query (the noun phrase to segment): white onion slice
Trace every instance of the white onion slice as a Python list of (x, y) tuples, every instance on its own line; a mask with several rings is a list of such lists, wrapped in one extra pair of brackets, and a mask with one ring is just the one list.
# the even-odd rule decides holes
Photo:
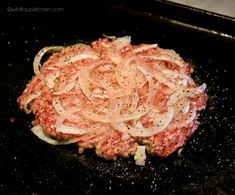
[(80, 135), (87, 134), (92, 130), (88, 131), (90, 130), (87, 128), (80, 128), (67, 125), (66, 125), (62, 123), (63, 124), (55, 124), (55, 128), (57, 132), (58, 131), (66, 134), (71, 134)]
[(164, 76), (164, 74), (159, 71), (160, 72), (155, 72), (153, 73), (153, 77), (159, 81), (161, 83), (167, 86), (171, 89), (175, 91), (178, 90), (182, 89), (182, 87), (171, 81), (167, 78)]
[(56, 70), (46, 75), (44, 79), (45, 79), (46, 85), (51, 89), (54, 87), (55, 83), (55, 79), (57, 79), (61, 74), (61, 72)]
[(38, 138), (50, 144), (55, 145), (65, 145), (73, 143), (75, 143), (79, 140), (75, 138), (74, 139), (60, 140), (56, 140), (44, 133), (43, 128), (39, 125), (37, 125), (33, 127), (32, 126), (31, 130)]
[(195, 119), (197, 116), (196, 107), (194, 107), (191, 112), (188, 113), (190, 113), (188, 119), (187, 117), (187, 121), (186, 119), (183, 123), (181, 123), (180, 127), (181, 127), (185, 126), (189, 124), (194, 120), (195, 120)]
[(70, 56), (71, 57), (67, 60), (66, 60), (63, 58), (60, 59), (56, 64), (61, 67), (61, 66), (65, 66), (75, 62), (78, 61), (86, 59), (98, 60), (99, 58), (99, 56), (95, 53), (80, 53), (82, 54), (78, 54)]
[(134, 156), (135, 164), (138, 165), (143, 166), (145, 165), (146, 155), (145, 146), (139, 145), (138, 145)]
[(65, 47), (61, 46), (52, 46), (50, 47), (45, 47), (38, 52), (34, 59), (33, 65), (34, 69), (34, 73), (40, 78), (42, 78), (40, 70), (41, 68), (41, 60), (44, 55), (49, 51), (60, 51)]
[(132, 113), (136, 110), (138, 106), (139, 96), (137, 92), (134, 92), (131, 94), (123, 97), (122, 100), (123, 107), (127, 109), (125, 113)]
[(127, 141), (130, 137), (130, 135), (126, 133), (122, 133), (121, 141), (122, 140), (123, 141)]
[[(95, 113), (91, 111), (86, 110), (82, 110), (81, 113), (83, 116), (90, 120), (96, 121), (97, 122), (112, 123), (116, 123), (129, 120), (135, 119), (139, 118), (148, 112), (150, 108), (150, 102), (151, 102), (154, 95), (153, 90), (154, 92), (153, 86), (153, 82), (151, 77), (151, 73), (145, 70), (146, 69), (138, 65), (138, 69), (145, 75), (148, 82), (149, 89), (148, 90), (147, 103), (144, 104), (137, 107), (135, 111), (134, 111), (129, 114), (124, 114), (119, 116), (111, 114), (107, 116)], [(87, 93), (86, 96), (92, 96), (86, 91), (88, 90), (84, 89), (84, 93)], [(80, 85), (84, 86), (82, 85), (85, 84), (81, 82), (84, 80), (80, 80)], [(82, 78), (85, 75), (81, 75)]]
[(72, 90), (75, 86), (75, 81), (73, 80), (71, 80), (64, 85), (58, 90), (57, 91), (53, 91), (53, 93), (54, 95), (58, 95), (66, 93)]
[(188, 112), (187, 115), (184, 115), (184, 119), (185, 117), (187, 118), (183, 121), (181, 118), (180, 121), (177, 117), (174, 121), (169, 127), (170, 128), (180, 128), (185, 127), (191, 123), (195, 120), (197, 116), (196, 107), (194, 107), (191, 109), (192, 110)]
[[(74, 112), (79, 112), (79, 109), (75, 108), (66, 110), (65, 109), (58, 98), (54, 98), (53, 103), (53, 105), (56, 111), (60, 116), (61, 117), (58, 117), (56, 122), (54, 126), (55, 126), (56, 130), (62, 132), (62, 133), (77, 134), (87, 134), (93, 132), (101, 132), (102, 128), (104, 131), (106, 128), (100, 123), (94, 123), (94, 121), (90, 121), (86, 120), (81, 116), (77, 114), (74, 114)], [(64, 124), (65, 119), (73, 123), (77, 123), (79, 125), (84, 125), (87, 127), (81, 128)], [(89, 126), (87, 126), (87, 123), (89, 123)]]
[(120, 49), (130, 44), (131, 42), (131, 36), (122, 36), (124, 37), (119, 37), (116, 39), (114, 41), (115, 44), (118, 45), (119, 49)]
[(190, 109), (190, 101), (186, 100), (184, 104), (184, 106), (182, 110), (182, 114), (185, 115)]
[(56, 112), (62, 117), (71, 121), (72, 122), (82, 123), (80, 122), (84, 120), (78, 115), (73, 114), (76, 112), (80, 112), (81, 108), (80, 107), (76, 107), (65, 109), (62, 104), (60, 100), (58, 99), (60, 98), (55, 97), (52, 102), (52, 104)]
[(28, 104), (34, 99), (40, 96), (41, 94), (41, 92), (35, 92), (30, 94), (26, 97), (28, 98), (25, 98), (23, 105), (23, 108), (27, 114), (31, 112), (31, 110), (27, 108)]
[(183, 60), (174, 50), (164, 49), (159, 52), (159, 54), (155, 54), (149, 55), (147, 57), (154, 60), (164, 61), (168, 61), (168, 62), (176, 64), (180, 67), (182, 67), (186, 64), (185, 63)]
[(187, 86), (188, 82), (190, 85), (194, 85), (195, 84), (193, 80), (187, 75), (177, 71), (173, 71), (169, 69), (164, 69), (162, 70), (161, 70), (165, 75), (167, 77), (171, 80), (175, 80), (175, 82), (176, 82), (180, 85)]
[(134, 49), (133, 51), (136, 53), (142, 52), (150, 49), (157, 48), (158, 46), (158, 44), (146, 44), (144, 45), (143, 45), (139, 47)]
[(195, 96), (195, 92), (194, 94), (191, 90), (183, 90), (181, 91), (177, 91), (170, 96), (167, 103), (168, 106), (172, 106), (180, 99), (184, 97), (193, 97)]
[(131, 37), (130, 36), (126, 36), (124, 37), (120, 37), (114, 40), (113, 41), (110, 47), (107, 48), (107, 57), (111, 59), (111, 61), (117, 64), (122, 60), (122, 59), (121, 55), (120, 50), (126, 46), (128, 46), (129, 45), (131, 41)]
[(120, 60), (122, 61), (117, 65), (115, 72), (116, 79), (119, 85), (125, 88), (133, 88), (135, 83), (134, 84), (134, 79), (137, 72), (137, 65), (130, 62), (135, 61), (135, 58), (133, 57), (130, 58)]
[(203, 83), (203, 84), (197, 87), (196, 90), (196, 94), (199, 94), (204, 92), (206, 88), (207, 87), (205, 83)]
[(93, 97), (92, 96), (92, 92), (89, 87), (90, 82), (89, 79), (89, 73), (87, 69), (86, 68), (82, 68), (79, 72), (78, 78), (79, 78), (78, 82), (79, 86), (81, 89), (83, 93), (86, 97), (87, 99), (93, 103), (95, 103), (95, 101)]
[(164, 117), (161, 118), (163, 119), (158, 121), (160, 122), (154, 126), (149, 128), (145, 128), (141, 127), (140, 128), (136, 127), (134, 127), (123, 122), (121, 123), (114, 123), (112, 124), (113, 128), (123, 133), (127, 133), (131, 135), (131, 136), (138, 137), (147, 137), (152, 136), (166, 129), (172, 120), (174, 114), (174, 110), (171, 106), (166, 113)]

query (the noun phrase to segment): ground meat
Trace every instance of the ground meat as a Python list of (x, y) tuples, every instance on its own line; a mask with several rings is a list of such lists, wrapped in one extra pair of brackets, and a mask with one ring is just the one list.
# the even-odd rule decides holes
[[(206, 107), (207, 96), (205, 92), (206, 85), (197, 86), (190, 75), (194, 70), (179, 55), (172, 50), (159, 48), (156, 44), (149, 44), (131, 45), (129, 36), (109, 39), (105, 38), (94, 41), (91, 45), (79, 44), (67, 47), (47, 47), (41, 50), (35, 58), (34, 65), (35, 75), (28, 84), (18, 100), (20, 107), (28, 113), (32, 112), (36, 116), (32, 126), (38, 127), (36, 132), (34, 128), (32, 130), (38, 137), (50, 143), (58, 144), (75, 143), (79, 146), (78, 152), (82, 153), (85, 149), (95, 148), (97, 155), (106, 159), (115, 159), (119, 157), (127, 157), (131, 155), (144, 156), (135, 154), (139, 146), (143, 145), (149, 154), (166, 157), (183, 146), (200, 124), (197, 120), (198, 112)], [(49, 50), (56, 51), (41, 65), (41, 58)], [(143, 152), (143, 147), (138, 150)]]

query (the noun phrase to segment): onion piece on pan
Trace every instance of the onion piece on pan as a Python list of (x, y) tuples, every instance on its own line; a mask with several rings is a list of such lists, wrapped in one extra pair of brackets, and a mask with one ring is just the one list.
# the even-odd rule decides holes
[(134, 156), (135, 164), (138, 165), (143, 166), (145, 165), (146, 155), (145, 146), (139, 145), (138, 145)]
[(65, 145), (73, 143), (75, 143), (79, 140), (75, 138), (74, 139), (62, 140), (56, 140), (52, 138), (46, 134), (44, 132), (42, 127), (40, 126), (42, 125), (37, 125), (33, 127), (32, 126), (31, 130), (38, 138), (50, 144), (55, 145)]

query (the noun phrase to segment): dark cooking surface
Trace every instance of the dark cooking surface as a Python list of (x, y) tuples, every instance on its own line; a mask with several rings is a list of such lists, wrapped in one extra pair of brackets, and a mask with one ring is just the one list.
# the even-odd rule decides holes
[[(0, 194), (98, 194), (115, 193), (124, 194), (131, 193), (138, 194), (159, 192), (161, 194), (235, 194), (235, 163), (234, 159), (235, 153), (234, 137), (235, 132), (234, 101), (235, 42), (234, 38), (228, 37), (170, 21), (160, 17), (155, 13), (134, 12), (127, 9), (106, 6), (102, 4), (83, 4), (67, 3), (66, 5), (54, 4), (49, 7), (63, 7), (64, 11), (55, 13), (49, 12), (44, 13), (28, 12), (12, 12), (6, 11), (7, 6), (18, 7), (13, 4), (0, 8), (5, 20), (1, 20), (0, 37), (0, 154)], [(95, 156), (92, 150), (81, 156), (76, 156), (76, 150), (75, 146), (57, 147), (46, 144), (35, 137), (30, 131), (30, 123), (33, 117), (32, 115), (27, 115), (19, 110), (16, 100), (33, 74), (32, 60), (37, 51), (46, 45), (60, 45), (74, 43), (78, 41), (89, 42), (102, 36), (102, 34), (119, 36), (126, 35), (132, 36), (133, 43), (158, 43), (161, 48), (173, 48), (182, 56), (195, 65), (195, 72), (194, 77), (198, 83), (206, 82), (208, 86), (207, 92), (209, 96), (208, 107), (200, 116), (201, 125), (185, 146), (180, 156), (175, 153), (165, 159), (149, 156), (145, 167), (136, 166), (132, 159), (122, 159), (115, 162), (111, 161), (106, 161)], [(32, 22), (27, 19), (32, 17)]]

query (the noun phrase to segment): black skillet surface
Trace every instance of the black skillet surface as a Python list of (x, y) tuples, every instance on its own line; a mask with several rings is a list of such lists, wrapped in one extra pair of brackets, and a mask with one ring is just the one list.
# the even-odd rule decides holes
[[(206, 21), (202, 22), (203, 26), (190, 25), (174, 20), (172, 13), (168, 14), (172, 17), (166, 18), (169, 6), (163, 2), (153, 1), (147, 6), (146, 0), (143, 7), (137, 5), (130, 9), (128, 5), (122, 6), (100, 3), (96, 0), (92, 3), (87, 1), (87, 3), (79, 3), (67, 2), (63, 5), (58, 3), (48, 4), (38, 3), (25, 5), (9, 3), (1, 6), (0, 55), (0, 183), (0, 194), (129, 194), (152, 194), (235, 194), (234, 131), (234, 83), (235, 41), (233, 31), (229, 31), (229, 24), (232, 30), (235, 26), (231, 20), (212, 18), (214, 22), (224, 20), (226, 25), (226, 34), (215, 32), (222, 28), (215, 25), (215, 31), (206, 28)], [(75, 146), (57, 147), (46, 144), (35, 137), (30, 131), (30, 123), (33, 117), (19, 110), (16, 100), (33, 74), (32, 61), (37, 51), (48, 45), (65, 45), (75, 43), (79, 41), (89, 42), (102, 36), (102, 34), (119, 36), (128, 35), (132, 36), (133, 43), (158, 43), (160, 47), (174, 49), (195, 67), (194, 77), (199, 84), (203, 82), (208, 84), (207, 92), (209, 96), (207, 109), (200, 116), (201, 124), (198, 129), (186, 144), (180, 156), (175, 153), (167, 158), (148, 157), (145, 168), (135, 165), (133, 159), (122, 159), (115, 161), (106, 161), (95, 156), (93, 150), (78, 157)], [(27, 7), (63, 8), (59, 11), (26, 11)], [(180, 10), (177, 15), (178, 19), (186, 17), (190, 10), (182, 11), (182, 7), (175, 6), (174, 11)], [(160, 10), (153, 10), (153, 2), (157, 3), (162, 6)], [(199, 23), (196, 13), (192, 12), (192, 21)], [(165, 13), (164, 18), (160, 13)], [(202, 12), (199, 19), (203, 18)]]

